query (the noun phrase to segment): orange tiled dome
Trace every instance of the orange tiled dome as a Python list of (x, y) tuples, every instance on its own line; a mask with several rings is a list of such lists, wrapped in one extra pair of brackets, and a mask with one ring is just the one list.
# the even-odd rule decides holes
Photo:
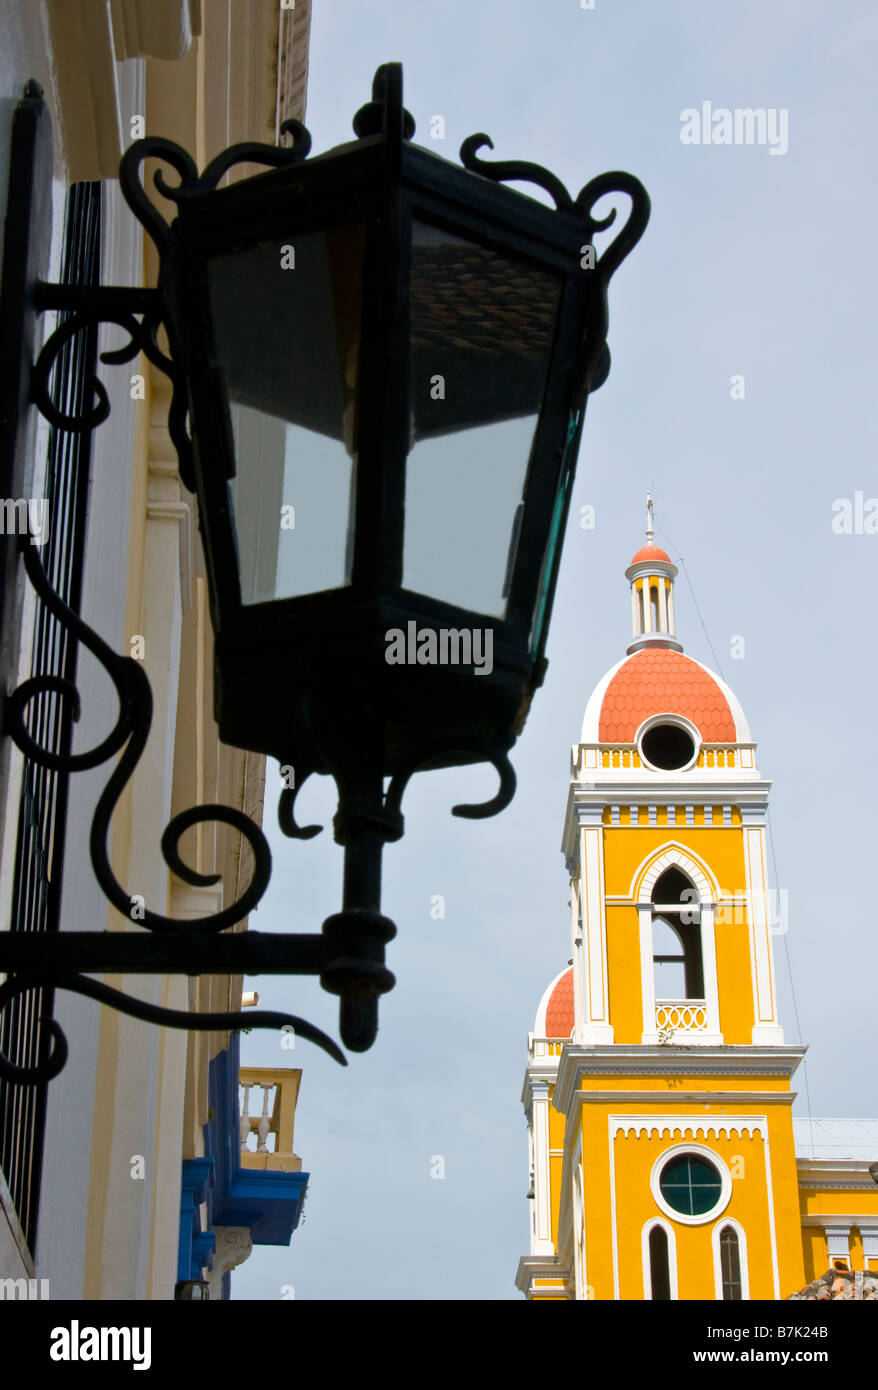
[(724, 692), (711, 673), (689, 657), (671, 649), (649, 648), (637, 652), (624, 662), (609, 682), (601, 705), (598, 738), (601, 743), (633, 743), (638, 727), (650, 716), (666, 712), (680, 715), (692, 722), (705, 742), (735, 743), (737, 739), (735, 719)]
[(649, 561), (658, 561), (670, 564), (670, 558), (663, 549), (652, 544), (648, 544), (640, 548), (632, 559), (631, 565)]
[(546, 1038), (569, 1038), (574, 1026), (573, 970), (570, 966), (559, 978), (553, 989), (546, 1006)]

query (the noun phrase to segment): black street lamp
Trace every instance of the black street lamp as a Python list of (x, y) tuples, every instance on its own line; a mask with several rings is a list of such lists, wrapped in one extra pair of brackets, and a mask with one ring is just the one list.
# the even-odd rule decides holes
[[(545, 671), (544, 650), (586, 400), (609, 373), (606, 294), (609, 278), (645, 230), (650, 204), (641, 183), (626, 173), (602, 174), (572, 199), (554, 175), (534, 164), (483, 162), (484, 134), (463, 142), (460, 167), (410, 143), (415, 124), (402, 105), (402, 67), (389, 63), (375, 74), (372, 100), (354, 117), (355, 140), (311, 160), (305, 127), (287, 122), (292, 147), (236, 146), (199, 173), (187, 153), (168, 140), (142, 139), (125, 152), (120, 172), (121, 190), (160, 252), (156, 291), (98, 290), (85, 303), (72, 292), (41, 286), (37, 306), (75, 310), (64, 331), (109, 317), (132, 334), (125, 361), (142, 349), (173, 378), (170, 424), (184, 483), (197, 494), (215, 637), (215, 713), (224, 742), (277, 757), (289, 774), (279, 814), (285, 834), (307, 839), (319, 829), (295, 823), (294, 796), (312, 772), (332, 773), (340, 793), (334, 835), (345, 848), (344, 901), (318, 937), (263, 937), (261, 968), (319, 971), (323, 986), (341, 996), (341, 1038), (360, 1051), (376, 1036), (378, 996), (394, 985), (383, 952), (396, 927), (380, 911), (381, 847), (404, 833), (400, 797), (413, 772), (489, 760), (499, 771), (501, 788), (490, 803), (453, 808), (457, 816), (488, 817), (509, 804), (516, 780), (507, 758)], [(99, 805), (91, 852), (110, 900), (127, 909), (128, 896), (112, 876), (104, 847), (117, 792)], [(628, 221), (598, 258), (592, 238), (616, 217), (595, 218), (593, 205), (611, 191), (631, 197)], [(178, 208), (169, 226), (144, 191), (139, 170), (148, 157), (163, 160), (180, 176), (175, 186), (156, 173), (156, 188)], [(37, 363), (33, 396), (46, 414), (54, 409), (47, 384), (57, 349), (51, 338)], [(217, 188), (226, 169), (242, 159), (269, 165), (269, 171)], [(22, 717), (27, 695), (15, 702), (6, 730), (33, 756)], [(202, 936), (243, 917), (242, 900), (198, 927)], [(554, 208), (503, 185), (510, 180), (533, 182), (551, 195)], [(174, 871), (188, 873), (172, 847), (184, 826), (177, 817), (163, 843)], [(226, 810), (257, 851), (257, 881), (268, 848)], [(244, 961), (258, 933), (231, 938)], [(159, 324), (167, 331), (171, 360), (158, 349)], [(292, 942), (311, 955), (291, 968)], [(168, 920), (149, 914), (142, 925), (161, 931)], [(218, 807), (187, 812), (189, 825)], [(106, 409), (102, 386), (92, 416)]]

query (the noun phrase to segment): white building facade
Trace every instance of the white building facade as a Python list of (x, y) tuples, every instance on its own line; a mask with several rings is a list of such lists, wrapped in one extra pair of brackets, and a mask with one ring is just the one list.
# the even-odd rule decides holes
[[(138, 931), (136, 903), (178, 918), (206, 916), (238, 897), (251, 872), (240, 835), (221, 825), (202, 825), (186, 834), (180, 852), (201, 874), (220, 876), (215, 886), (191, 887), (172, 877), (159, 847), (171, 816), (189, 806), (217, 801), (261, 818), (264, 759), (220, 744), (213, 719), (211, 627), (193, 497), (181, 482), (167, 424), (170, 385), (143, 357), (97, 368), (110, 405), (107, 421), (75, 446), (30, 410), (28, 445), (7, 480), (7, 500), (46, 499), (49, 539), (39, 550), (72, 605), (116, 653), (142, 661), (152, 687), (153, 713), (148, 748), (112, 819), (109, 842), (113, 871), (132, 897), (131, 921), (111, 907), (94, 878), (88, 850), (93, 812), (117, 759), (71, 775), (36, 771), (7, 738), (0, 753), (0, 931)], [(205, 1278), (214, 1297), (222, 1297), (224, 1276), (260, 1238), (275, 1243), (296, 1224), (307, 1175), (274, 1172), (265, 1179), (226, 1173), (211, 1150), (219, 1104), (227, 1124), (237, 1124), (237, 1049), (229, 1034), (159, 1029), (62, 989), (38, 1008), (33, 994), (2, 1011), (0, 1049), (15, 1061), (33, 1063), (40, 1044), (36, 1014), (51, 1008), (70, 1045), (66, 1068), (44, 1088), (0, 1084), (0, 1278), (47, 1280), (52, 1299), (168, 1299), (179, 1280)], [(276, 144), (282, 120), (304, 117), (310, 0), (291, 8), (264, 0), (0, 0), (0, 189), (5, 200), (14, 121), (27, 82), (39, 84), (52, 143), (52, 168), (42, 224), (40, 279), (141, 287), (156, 283), (157, 257), (118, 191), (118, 166), (126, 145), (146, 134), (168, 136), (189, 151), (200, 168), (226, 146), (248, 139)], [(106, 674), (81, 643), (74, 666), (21, 574), (8, 568), (2, 656), (4, 694), (45, 665), (74, 676), (83, 708), (74, 729), (60, 697), (43, 698), (42, 731), (80, 753), (99, 744), (116, 722), (119, 701)], [(105, 983), (164, 1008), (227, 1012), (241, 1005), (241, 978), (130, 975), (107, 978)], [(91, 395), (87, 341), (63, 371), (79, 375), (86, 409)], [(118, 349), (126, 334), (104, 325), (92, 350)], [(43, 314), (37, 332), (49, 334), (55, 317)]]

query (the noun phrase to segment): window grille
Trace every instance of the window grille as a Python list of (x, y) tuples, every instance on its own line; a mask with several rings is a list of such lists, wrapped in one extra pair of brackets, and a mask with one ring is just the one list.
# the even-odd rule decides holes
[(743, 1298), (739, 1243), (737, 1233), (731, 1226), (725, 1226), (720, 1235), (720, 1260), (723, 1301), (739, 1301)]
[[(22, 932), (58, 931), (69, 775), (39, 767), (25, 759), (18, 822), (10, 930)], [(39, 553), (51, 585), (75, 612), (79, 610), (84, 566), (91, 432), (73, 434), (54, 428), (49, 433), (44, 491), (48, 536)], [(0, 1164), (28, 1249), (35, 1249), (47, 1088), (0, 1084)], [(101, 184), (93, 182), (75, 184), (68, 190), (61, 283), (75, 285), (98, 285), (100, 270)], [(38, 1023), (40, 1014), (52, 1015), (52, 990), (34, 990), (9, 1003), (0, 1020), (0, 1047), (17, 1065), (33, 1065), (44, 1047)], [(52, 389), (54, 402), (68, 414), (79, 414), (88, 395), (97, 360), (97, 327), (77, 333), (62, 349), (54, 373)], [(40, 603), (37, 607), (30, 672), (76, 678), (77, 644)], [(44, 747), (60, 753), (70, 751), (72, 735), (71, 702), (51, 693), (38, 696), (29, 706), (29, 732)]]

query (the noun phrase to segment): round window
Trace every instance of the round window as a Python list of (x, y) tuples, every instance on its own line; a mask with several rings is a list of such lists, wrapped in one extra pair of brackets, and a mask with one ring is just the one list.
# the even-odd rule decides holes
[(659, 1187), (662, 1196), (669, 1207), (685, 1216), (701, 1216), (713, 1210), (720, 1200), (723, 1186), (720, 1172), (714, 1165), (696, 1154), (680, 1154), (665, 1165), (661, 1173)]
[(668, 723), (652, 725), (643, 735), (641, 741), (641, 750), (647, 761), (654, 767), (666, 770), (675, 770), (687, 766), (692, 760), (695, 754), (695, 745), (691, 734), (684, 728), (678, 725)]

